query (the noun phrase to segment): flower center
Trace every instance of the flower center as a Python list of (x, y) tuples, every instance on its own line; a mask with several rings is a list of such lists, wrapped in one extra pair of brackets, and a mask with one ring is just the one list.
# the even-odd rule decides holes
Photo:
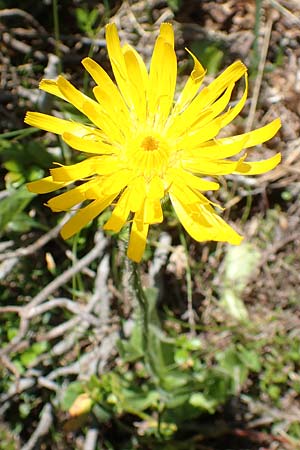
[(146, 151), (153, 151), (158, 149), (159, 147), (159, 141), (151, 136), (146, 136), (143, 140), (141, 144), (141, 147)]
[(126, 145), (124, 154), (124, 162), (128, 169), (132, 171), (137, 176), (142, 176), (147, 180), (151, 180), (155, 176), (163, 177), (170, 163), (170, 158), (172, 150), (167, 140), (161, 135), (151, 130), (146, 130), (131, 136), (130, 137)]

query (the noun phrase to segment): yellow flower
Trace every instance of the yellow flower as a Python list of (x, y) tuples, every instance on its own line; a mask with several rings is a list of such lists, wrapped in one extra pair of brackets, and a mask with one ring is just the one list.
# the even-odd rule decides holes
[[(77, 182), (73, 188), (49, 200), (48, 205), (54, 211), (65, 211), (82, 202), (88, 202), (62, 227), (61, 234), (64, 239), (71, 237), (109, 206), (113, 206), (112, 214), (104, 226), (105, 230), (119, 231), (128, 220), (132, 222), (127, 255), (134, 261), (140, 261), (145, 248), (149, 225), (163, 222), (161, 200), (168, 194), (180, 222), (189, 234), (197, 241), (211, 240), (228, 242), (237, 245), (243, 238), (215, 212), (215, 205), (200, 192), (219, 189), (219, 184), (206, 178), (233, 173), (252, 175), (264, 173), (274, 168), (280, 162), (280, 154), (258, 162), (246, 162), (244, 153), (234, 160), (227, 159), (246, 149), (266, 141), (273, 137), (280, 127), (280, 119), (276, 120), (257, 130), (231, 137), (217, 139), (218, 132), (239, 114), (245, 103), (247, 95), (247, 70), (241, 61), (234, 62), (210, 84), (199, 91), (206, 72), (192, 52), (194, 67), (181, 93), (174, 103), (177, 69), (177, 63), (174, 47), (174, 33), (171, 24), (163, 23), (155, 44), (149, 71), (138, 53), (128, 43), (121, 47), (115, 23), (106, 26), (107, 48), (116, 84), (96, 62), (87, 57), (81, 62), (97, 84), (93, 91), (96, 100), (91, 99), (79, 91), (61, 76), (56, 80), (41, 80), (40, 88), (71, 103), (90, 120), (90, 124), (83, 124), (35, 112), (28, 112), (25, 119), (27, 124), (61, 135), (63, 140), (73, 148), (89, 155), (85, 160), (70, 166), (60, 166), (50, 170), (51, 176), (28, 184), (29, 190), (36, 193), (48, 193)], [(231, 108), (226, 109), (236, 82), (245, 77), (245, 90), (240, 100)]]

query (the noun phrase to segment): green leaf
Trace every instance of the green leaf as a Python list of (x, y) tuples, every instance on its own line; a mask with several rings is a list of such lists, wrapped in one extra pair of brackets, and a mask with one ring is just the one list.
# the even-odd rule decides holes
[(167, 0), (168, 5), (172, 11), (177, 12), (178, 12), (180, 8), (182, 5), (182, 0)]
[(175, 351), (175, 353), (174, 358), (176, 363), (179, 365), (181, 365), (186, 362), (189, 358), (190, 357), (190, 353), (185, 349), (180, 348)]
[(201, 63), (207, 70), (207, 74), (215, 74), (219, 72), (221, 68), (221, 64), (224, 57), (224, 49), (225, 47), (224, 42), (218, 39), (209, 38), (194, 41), (191, 46), (191, 49), (193, 52), (199, 59)]
[(112, 414), (101, 405), (97, 404), (96, 403), (93, 407), (93, 413), (96, 417), (99, 422), (102, 423), (108, 422), (111, 418)]
[(65, 392), (61, 401), (61, 406), (64, 411), (67, 411), (71, 407), (75, 400), (80, 394), (84, 393), (83, 384), (83, 383), (79, 381), (75, 381), (75, 382), (69, 384)]
[(23, 365), (23, 366), (27, 367), (32, 363), (33, 363), (37, 356), (35, 352), (28, 350), (21, 355), (20, 356), (20, 360)]
[(149, 390), (148, 392), (144, 389), (136, 389), (135, 391), (132, 389), (123, 389), (122, 394), (124, 395), (123, 404), (123, 408), (129, 412), (135, 411), (136, 412), (140, 412), (145, 410), (151, 407), (155, 407), (156, 409), (160, 396), (159, 392), (155, 390)]
[(141, 325), (136, 321), (130, 337), (129, 341), (124, 339), (117, 342), (117, 347), (119, 351), (121, 357), (124, 362), (133, 362), (137, 360), (142, 357), (144, 353), (143, 351), (142, 332)]
[(9, 196), (4, 198), (0, 202), (0, 231), (3, 231), (9, 223), (11, 223), (18, 215), (21, 212), (25, 209), (27, 205), (35, 195), (35, 194), (29, 192), (25, 186), (23, 186), (19, 189), (11, 192)]
[(216, 358), (219, 363), (222, 370), (230, 376), (234, 393), (236, 393), (240, 390), (242, 385), (247, 378), (248, 374), (248, 367), (241, 358), (239, 350), (233, 346), (232, 346), (223, 352), (216, 353)]
[(237, 347), (239, 351), (239, 356), (240, 360), (244, 363), (247, 368), (254, 372), (258, 372), (261, 370), (261, 366), (259, 354), (255, 351), (246, 349), (243, 345), (238, 345)]
[(18, 333), (18, 328), (12, 327), (10, 327), (7, 331), (7, 336), (9, 341), (11, 341)]
[(30, 217), (27, 213), (23, 212), (19, 212), (21, 213), (16, 214), (12, 221), (8, 224), (9, 229), (15, 232), (21, 233), (25, 233), (29, 231), (33, 228), (42, 229), (40, 230), (45, 230), (46, 228), (45, 226), (36, 220)]
[(37, 342), (35, 343), (29, 348), (23, 352), (20, 356), (20, 360), (23, 365), (23, 366), (27, 367), (33, 363), (37, 357), (38, 356), (43, 353), (47, 350), (49, 346), (48, 342), (44, 341), (40, 341), (42, 342)]
[(189, 380), (189, 375), (185, 372), (178, 370), (174, 370), (167, 374), (161, 382), (161, 384), (162, 388), (166, 391), (172, 392), (174, 395), (174, 390), (183, 387), (187, 385)]
[(47, 351), (49, 347), (49, 343), (46, 341), (41, 341), (33, 344), (31, 348), (35, 353), (37, 356), (41, 354), (46, 352)]
[(189, 402), (191, 405), (206, 411), (210, 413), (214, 413), (217, 405), (217, 401), (206, 398), (203, 394), (198, 392), (191, 395)]

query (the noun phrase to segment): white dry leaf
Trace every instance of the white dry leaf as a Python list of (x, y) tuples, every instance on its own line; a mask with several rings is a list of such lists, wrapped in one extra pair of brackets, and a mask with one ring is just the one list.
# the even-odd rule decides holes
[(248, 318), (248, 313), (246, 308), (242, 299), (242, 294), (250, 279), (254, 274), (258, 266), (261, 255), (260, 251), (250, 243), (243, 243), (239, 246), (235, 247), (228, 246), (226, 255), (224, 261), (224, 269), (221, 281), (222, 289), (220, 305), (233, 317), (240, 321), (246, 321)]

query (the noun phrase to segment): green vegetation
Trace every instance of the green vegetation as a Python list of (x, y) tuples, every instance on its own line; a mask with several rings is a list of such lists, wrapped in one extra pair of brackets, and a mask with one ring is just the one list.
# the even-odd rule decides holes
[[(230, 15), (222, 2), (202, 2), (201, 31), (206, 36), (199, 38), (200, 18), (191, 32), (188, 27), (199, 8), (199, 2), (168, 1), (152, 8), (146, 2), (66, 2), (66, 7), (58, 0), (49, 6), (44, 2), (33, 12), (33, 1), (27, 0), (21, 3), (23, 9), (2, 17), (4, 30), (21, 43), (18, 28), (26, 29), (25, 48), (3, 43), (4, 69), (9, 95), (3, 102), (3, 126), (0, 145), (0, 450), (12, 450), (38, 448), (50, 450), (83, 449), (88, 437), (96, 430), (95, 450), (180, 450), (273, 448), (277, 450), (297, 450), (300, 438), (299, 411), (300, 379), (299, 292), (299, 166), (294, 155), (298, 137), (283, 134), (258, 151), (269, 153), (278, 148), (293, 166), (267, 178), (256, 177), (246, 185), (244, 178), (223, 180), (219, 196), (236, 228), (242, 228), (247, 241), (239, 247), (208, 243), (201, 245), (184, 235), (170, 206), (164, 204), (166, 221), (151, 230), (148, 247), (138, 273), (125, 257), (128, 229), (123, 229), (118, 236), (102, 233), (101, 227), (108, 217), (106, 211), (77, 236), (64, 242), (58, 234), (64, 215), (51, 213), (45, 206), (47, 195), (38, 197), (27, 190), (26, 183), (45, 176), (53, 163), (79, 162), (79, 156), (51, 134), (23, 127), (24, 112), (38, 109), (37, 82), (43, 77), (50, 52), (59, 55), (62, 68), (77, 86), (83, 78), (79, 60), (91, 54), (105, 67), (107, 60), (102, 54), (103, 26), (112, 19), (121, 21), (126, 39), (145, 49), (145, 59), (149, 56), (147, 41), (157, 29), (156, 21), (163, 15), (170, 21), (174, 15), (180, 37), (187, 33), (187, 45), (202, 61), (209, 75), (218, 73), (237, 53), (231, 54), (231, 35), (236, 39), (243, 31), (243, 15), (231, 5)], [(276, 103), (266, 103), (271, 91), (275, 98), (273, 78), (280, 77), (281, 66), (290, 61), (289, 50), (273, 34), (266, 66), (272, 68), (265, 77), (256, 112), (258, 120), (277, 115)], [(257, 73), (259, 57), (259, 35), (264, 15), (250, 7), (244, 11), (253, 21), (253, 44), (247, 63), (253, 64), (252, 73)], [(59, 99), (49, 105), (57, 116), (80, 120), (72, 108), (63, 109)], [(236, 126), (236, 132), (242, 132), (249, 105)], [(89, 94), (93, 86), (88, 77), (80, 87)], [(16, 8), (15, 1), (0, 2), (2, 9)], [(279, 30), (287, 26), (283, 15), (278, 18)], [(181, 68), (190, 65), (188, 55)], [(239, 57), (244, 58), (242, 45)]]

